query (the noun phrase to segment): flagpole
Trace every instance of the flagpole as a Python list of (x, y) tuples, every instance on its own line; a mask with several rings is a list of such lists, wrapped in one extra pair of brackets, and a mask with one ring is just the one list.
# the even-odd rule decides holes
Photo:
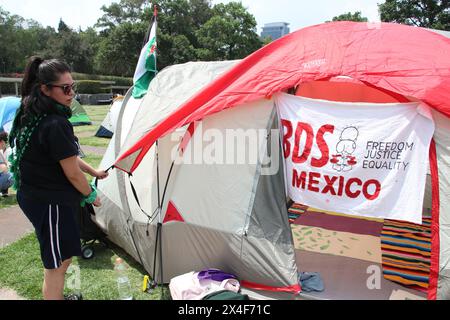
[[(155, 38), (156, 44), (158, 39), (157, 36), (157, 23), (158, 11), (156, 3), (154, 6), (154, 10), (153, 14), (155, 26)], [(157, 70), (157, 48), (156, 46), (155, 53), (155, 70)]]
[[(158, 13), (157, 9), (157, 5), (154, 5), (153, 16), (152, 16), (150, 21), (149, 28), (148, 28), (143, 40), (142, 48), (146, 45), (149, 40), (150, 35), (152, 26), (154, 21), (157, 19), (157, 15)], [(150, 6), (151, 8), (151, 4), (150, 2)]]

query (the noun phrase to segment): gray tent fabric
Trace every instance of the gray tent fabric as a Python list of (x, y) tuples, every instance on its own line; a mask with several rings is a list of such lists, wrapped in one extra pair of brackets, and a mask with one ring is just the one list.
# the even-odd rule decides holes
[(437, 290), (438, 299), (446, 300), (450, 300), (450, 214), (450, 124), (447, 118), (437, 112), (433, 112), (433, 116), (436, 124), (436, 130), (434, 135), (434, 139), (436, 144), (437, 161), (439, 174), (439, 195), (440, 199), (439, 214), (439, 237), (440, 247), (438, 289)]
[[(440, 213), (439, 218), (440, 257), (439, 258), (439, 273), (437, 293), (437, 298), (441, 300), (450, 300), (450, 128), (449, 119), (434, 111), (433, 116), (438, 125), (434, 137), (436, 144), (436, 149), (439, 174)], [(450, 31), (428, 29), (431, 31), (442, 35), (450, 39)]]
[[(282, 165), (275, 175), (262, 175), (260, 170), (260, 174), (257, 178), (257, 186), (253, 203), (250, 217), (243, 248), (243, 258), (249, 260), (251, 264), (267, 264), (258, 270), (274, 270), (283, 268), (290, 277), (285, 281), (284, 286), (288, 286), (298, 281), (297, 274), (297, 267), (295, 260), (291, 260), (291, 257), (295, 257), (293, 240), (288, 218), (285, 188), (284, 171)], [(278, 159), (274, 160), (281, 164), (284, 161), (282, 156), (281, 147), (278, 140), (279, 136), (270, 135), (267, 140), (266, 149), (270, 149), (272, 145), (272, 139), (275, 139), (275, 145), (279, 148), (277, 153), (272, 151), (271, 156), (278, 155)], [(267, 255), (273, 257), (271, 261), (263, 260), (257, 261), (253, 250), (263, 250), (267, 251)], [(258, 276), (253, 282), (262, 284), (267, 276), (266, 272), (262, 272)], [(278, 129), (278, 117), (273, 117), (269, 129)], [(261, 239), (264, 239), (264, 244), (261, 244)]]
[[(157, 281), (169, 282), (172, 277), (191, 271), (212, 267), (236, 274), (244, 280), (276, 287), (297, 285), (297, 272), (285, 201), (283, 173), (260, 178), (261, 164), (201, 165), (189, 164), (171, 165), (171, 151), (180, 141), (171, 141), (170, 136), (159, 140), (158, 149), (152, 147), (133, 176), (129, 177), (119, 170), (111, 174), (114, 181), (98, 181), (104, 207), (96, 208), (98, 224), (106, 227), (116, 243), (124, 247)], [(140, 137), (139, 131), (144, 132), (155, 123), (236, 62), (190, 63), (164, 69), (151, 83), (148, 94), (141, 102), (134, 118), (130, 120), (125, 114), (133, 101), (133, 97), (126, 96), (120, 113), (115, 135), (102, 162), (102, 166), (109, 166), (121, 150)], [(203, 120), (203, 130), (214, 129), (224, 132), (230, 129), (259, 130), (268, 128), (273, 122), (275, 113), (273, 101), (266, 100), (258, 103), (227, 111)], [(157, 225), (164, 220), (169, 204), (175, 204), (185, 221), (166, 221), (162, 226), (162, 253), (158, 252), (154, 262)], [(255, 223), (249, 225), (249, 221), (263, 222), (265, 216), (282, 227), (278, 241), (273, 242), (254, 230), (262, 228)], [(267, 202), (276, 212), (260, 206), (255, 212), (256, 201), (274, 196), (263, 193), (279, 189), (275, 199)], [(130, 186), (130, 180), (134, 185), (142, 207), (137, 204)], [(160, 200), (157, 196), (157, 166), (160, 174)], [(166, 188), (166, 192), (161, 212), (155, 212)], [(203, 137), (196, 132), (191, 140), (190, 146)], [(149, 113), (146, 108), (154, 110), (159, 108), (159, 113)], [(194, 178), (196, 182), (196, 189), (190, 183)], [(154, 160), (158, 151), (159, 164)], [(254, 214), (258, 219), (249, 220)], [(184, 135), (186, 127), (179, 132)], [(163, 267), (160, 274), (160, 259)], [(112, 215), (108, 210), (116, 210)], [(244, 230), (248, 227), (248, 235)]]

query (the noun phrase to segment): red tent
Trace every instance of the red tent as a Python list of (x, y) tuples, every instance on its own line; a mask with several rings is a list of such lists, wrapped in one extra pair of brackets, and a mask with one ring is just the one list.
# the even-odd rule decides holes
[[(397, 24), (383, 23), (378, 24), (347, 22), (321, 24), (305, 28), (277, 40), (250, 55), (183, 105), (159, 124), (131, 148), (119, 157), (114, 166), (128, 172), (133, 172), (149, 149), (158, 138), (180, 127), (230, 107), (268, 97), (275, 93), (315, 80), (327, 80), (336, 76), (347, 76), (383, 91), (397, 95), (419, 99), (444, 114), (450, 116), (449, 94), (450, 86), (450, 39), (425, 29)], [(122, 162), (131, 155), (132, 161)]]
[[(318, 25), (302, 29), (271, 43), (239, 62), (230, 70), (199, 92), (160, 122), (128, 150), (120, 155), (114, 166), (124, 171), (131, 173), (137, 168), (147, 152), (159, 138), (185, 125), (189, 124), (225, 109), (266, 98), (270, 98), (274, 93), (295, 89), (297, 94), (309, 97), (341, 101), (352, 101), (357, 98), (358, 90), (362, 90), (360, 97), (372, 102), (385, 102), (417, 100), (423, 101), (446, 117), (450, 117), (450, 39), (426, 29), (396, 24), (384, 23), (373, 24), (369, 23), (338, 22)], [(436, 146), (433, 141), (430, 150), (430, 161), (433, 193), (432, 258), (429, 298), (435, 300), (439, 273), (439, 213), (441, 202), (439, 198), (439, 185), (438, 169), (436, 157)], [(330, 87), (331, 82), (341, 83)]]

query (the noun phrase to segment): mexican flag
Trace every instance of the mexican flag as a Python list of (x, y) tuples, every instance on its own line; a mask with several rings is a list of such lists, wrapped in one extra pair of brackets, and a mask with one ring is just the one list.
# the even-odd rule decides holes
[(134, 85), (132, 96), (137, 99), (142, 98), (146, 93), (149, 85), (151, 81), (157, 73), (156, 66), (156, 47), (157, 49), (156, 34), (157, 22), (156, 15), (154, 20), (147, 43), (144, 46), (141, 51), (139, 59), (133, 79)]

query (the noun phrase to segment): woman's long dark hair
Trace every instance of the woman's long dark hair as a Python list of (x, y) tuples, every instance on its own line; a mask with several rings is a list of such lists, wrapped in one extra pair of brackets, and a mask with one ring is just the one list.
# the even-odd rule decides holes
[(35, 56), (30, 58), (25, 70), (24, 78), (21, 87), (21, 96), (22, 94), (21, 104), (14, 119), (9, 139), (10, 145), (14, 147), (16, 138), (23, 129), (37, 118), (45, 114), (49, 114), (54, 112), (53, 107), (54, 102), (51, 98), (42, 93), (41, 89), (41, 85), (47, 85), (59, 80), (60, 76), (65, 73), (70, 71), (70, 67), (63, 61), (55, 59), (50, 60), (46, 60)]
[[(44, 94), (41, 90), (42, 85), (49, 85), (59, 80), (62, 75), (70, 71), (70, 67), (65, 62), (56, 59), (48, 60), (44, 60), (39, 57), (31, 57), (25, 70), (25, 74), (22, 83), (22, 95), (21, 104), (14, 119), (10, 134), (9, 140), (11, 147), (16, 149), (11, 155), (9, 160), (11, 164), (10, 169), (13, 174), (14, 180), (13, 188), (18, 189), (20, 185), (20, 164), (23, 156), (26, 150), (32, 134), (46, 114), (59, 113), (60, 107), (49, 97)], [(67, 118), (71, 114), (70, 109), (64, 107), (63, 113)]]
[(39, 57), (35, 56), (30, 58), (25, 70), (25, 74), (21, 86), (21, 94), (22, 96), (20, 110), (20, 116), (18, 125), (21, 126), (25, 124), (32, 116), (37, 116), (51, 112), (52, 99), (42, 93), (40, 86), (49, 84), (58, 81), (61, 75), (71, 71), (67, 63), (59, 59), (44, 60)]

